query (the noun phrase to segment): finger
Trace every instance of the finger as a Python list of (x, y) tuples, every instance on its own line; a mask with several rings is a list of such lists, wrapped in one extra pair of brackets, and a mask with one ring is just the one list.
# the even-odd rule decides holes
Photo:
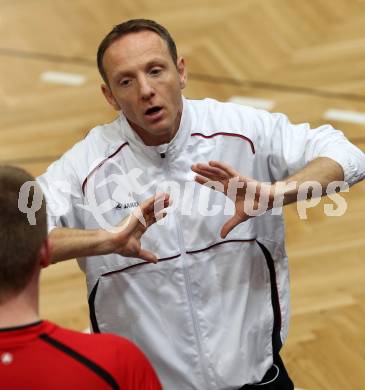
[[(154, 196), (148, 199), (139, 206), (139, 210), (135, 209), (133, 214), (138, 220), (143, 227), (146, 228), (150, 226), (156, 222), (155, 214), (161, 210), (169, 206), (173, 202), (171, 202), (169, 194), (165, 193), (159, 193)], [(137, 224), (135, 227), (138, 227), (138, 222)]]
[(210, 180), (204, 177), (200, 176), (196, 176), (195, 179), (196, 182), (209, 188), (212, 190), (223, 193), (225, 193), (225, 187), (223, 183), (219, 181), (215, 180)]
[(114, 233), (122, 233), (128, 235), (137, 227), (139, 223), (139, 219), (137, 218), (133, 215), (134, 210), (132, 213), (131, 213), (120, 222), (113, 230)]
[(153, 208), (151, 208), (150, 213), (154, 215), (164, 209), (168, 207), (172, 204), (172, 200), (170, 199), (170, 195), (166, 193), (160, 193), (156, 195), (154, 205), (153, 203)]
[(142, 211), (144, 215), (148, 214), (149, 213), (153, 213), (155, 209), (155, 205), (157, 204), (161, 204), (165, 207), (168, 207), (164, 204), (168, 205), (170, 197), (169, 194), (165, 193), (159, 193), (149, 198), (140, 205)]
[(160, 211), (162, 212), (156, 213), (155, 217), (155, 221), (158, 221), (166, 217), (168, 213), (164, 210)]
[(163, 210), (153, 215), (150, 215), (148, 219), (146, 219), (146, 226), (144, 226), (141, 224), (139, 224), (137, 228), (135, 230), (134, 237), (135, 235), (136, 239), (140, 240), (142, 236), (146, 231), (149, 227), (158, 221), (166, 217), (167, 213), (165, 209), (163, 209)]
[(228, 234), (230, 232), (239, 224), (245, 221), (250, 217), (246, 216), (243, 216), (245, 217), (235, 215), (227, 221), (223, 226), (221, 230), (221, 236), (224, 240)]
[(125, 218), (113, 229), (113, 233), (122, 233), (127, 236), (132, 234), (135, 232), (140, 231), (143, 233), (147, 227), (147, 222), (144, 216), (142, 211), (141, 206), (138, 206)]
[(147, 226), (147, 221), (146, 221), (148, 214), (145, 209), (144, 209), (140, 206), (139, 206), (133, 210), (131, 214), (131, 223), (129, 227), (133, 229), (144, 227), (146, 228)]
[(200, 175), (208, 177), (211, 179), (216, 180), (226, 180), (230, 178), (225, 171), (222, 170), (218, 168), (212, 167), (206, 164), (200, 164), (200, 163), (192, 166), (192, 170)]
[(146, 250), (140, 249), (136, 256), (137, 257), (148, 262), (155, 263), (155, 265), (158, 261), (157, 257), (151, 252)]
[(149, 204), (147, 211), (144, 216), (145, 218), (145, 225), (139, 225), (138, 230), (140, 230), (142, 235), (146, 230), (148, 228), (152, 225), (157, 221), (163, 218), (167, 215), (167, 207), (172, 206), (172, 200), (169, 195), (170, 194), (162, 193), (156, 195), (155, 200), (153, 207)]
[(234, 169), (228, 164), (218, 161), (214, 161), (214, 160), (209, 162), (209, 166), (222, 170), (227, 175), (231, 177), (240, 176), (240, 173)]
[(197, 182), (202, 185), (205, 185), (207, 183), (211, 181), (211, 180), (203, 176), (198, 175), (193, 179)]
[(223, 178), (218, 177), (215, 175), (202, 171), (195, 177), (200, 177), (206, 179), (206, 181), (212, 181), (219, 182), (223, 184), (224, 184), (225, 181), (226, 183), (226, 179), (221, 179)]
[(155, 214), (153, 214), (147, 215), (149, 216), (145, 219), (146, 223), (146, 226), (144, 226), (141, 224), (139, 225), (137, 230), (141, 232), (141, 235), (145, 233), (146, 230), (158, 220), (157, 216), (159, 213)]

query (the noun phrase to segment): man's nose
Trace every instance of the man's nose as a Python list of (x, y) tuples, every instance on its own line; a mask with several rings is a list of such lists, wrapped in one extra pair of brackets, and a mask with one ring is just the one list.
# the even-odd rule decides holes
[(139, 81), (139, 85), (141, 98), (145, 100), (149, 99), (155, 94), (154, 89), (150, 80), (149, 80), (145, 77), (141, 77)]

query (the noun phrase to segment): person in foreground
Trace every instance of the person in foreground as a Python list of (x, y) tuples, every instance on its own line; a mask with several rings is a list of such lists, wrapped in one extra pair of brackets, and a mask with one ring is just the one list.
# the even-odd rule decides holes
[[(187, 80), (185, 60), (177, 55), (175, 43), (165, 28), (153, 21), (138, 19), (124, 22), (114, 28), (100, 43), (97, 58), (99, 70), (103, 80), (102, 91), (107, 101), (120, 114), (114, 122), (96, 127), (82, 140), (51, 166), (39, 179), (49, 201), (50, 240), (54, 249), (53, 262), (76, 257), (87, 278), (91, 322), (94, 332), (114, 332), (134, 340), (152, 361), (165, 388), (183, 390), (273, 389), (292, 390), (293, 385), (278, 354), (288, 332), (290, 311), (288, 260), (285, 252), (283, 219), (279, 206), (336, 191), (344, 184), (352, 185), (365, 177), (365, 155), (338, 131), (327, 125), (311, 130), (307, 124), (292, 125), (286, 116), (211, 99), (190, 100), (181, 96)], [(174, 203), (165, 219), (151, 227), (142, 238), (144, 249), (156, 253), (158, 263), (152, 264), (138, 252), (118, 250), (110, 230), (133, 208), (158, 191), (169, 190)], [(302, 191), (308, 181), (316, 181), (316, 190)]]
[[(62, 328), (48, 321), (40, 319), (38, 310), (39, 292), (39, 280), (41, 269), (49, 265), (51, 259), (47, 233), (46, 211), (44, 202), (37, 212), (35, 225), (30, 223), (26, 214), (19, 210), (27, 207), (28, 197), (19, 196), (23, 184), (34, 179), (26, 172), (18, 168), (7, 166), (0, 166), (0, 333), (0, 388), (5, 390), (32, 389), (43, 390), (71, 389), (80, 390), (84, 389), (161, 390), (162, 388), (156, 373), (140, 349), (128, 340), (114, 335), (88, 335)], [(132, 215), (128, 226), (123, 229), (124, 238), (119, 241), (124, 245), (128, 245), (128, 238), (138, 236), (145, 228), (136, 217)], [(153, 198), (140, 207), (148, 225), (153, 222)], [(39, 187), (33, 182), (36, 190), (40, 191)], [(26, 202), (21, 208), (20, 201)]]

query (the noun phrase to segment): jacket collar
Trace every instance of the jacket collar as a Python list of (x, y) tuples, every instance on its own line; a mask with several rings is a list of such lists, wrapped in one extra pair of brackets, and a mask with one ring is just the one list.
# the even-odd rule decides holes
[(123, 138), (125, 138), (133, 152), (137, 154), (141, 153), (152, 158), (161, 158), (162, 153), (170, 159), (176, 157), (185, 146), (190, 136), (191, 128), (190, 122), (191, 122), (189, 111), (189, 105), (188, 100), (183, 97), (183, 108), (179, 128), (173, 139), (169, 143), (156, 146), (147, 146), (131, 127), (124, 115), (125, 114), (120, 113), (119, 120), (120, 124), (120, 128), (123, 134)]

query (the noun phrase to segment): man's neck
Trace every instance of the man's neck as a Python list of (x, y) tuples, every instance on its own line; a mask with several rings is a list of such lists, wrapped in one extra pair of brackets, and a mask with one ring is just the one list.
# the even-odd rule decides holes
[(33, 294), (23, 292), (15, 296), (8, 299), (4, 303), (0, 303), (0, 328), (7, 328), (19, 326), (28, 324), (33, 323), (40, 320), (38, 312), (38, 300), (34, 298)]
[(131, 127), (137, 134), (141, 139), (145, 145), (150, 146), (157, 146), (171, 142), (175, 136), (179, 129), (182, 115), (182, 112), (178, 112), (175, 122), (170, 132), (163, 135), (158, 135), (158, 136), (150, 134), (127, 118), (126, 119)]

